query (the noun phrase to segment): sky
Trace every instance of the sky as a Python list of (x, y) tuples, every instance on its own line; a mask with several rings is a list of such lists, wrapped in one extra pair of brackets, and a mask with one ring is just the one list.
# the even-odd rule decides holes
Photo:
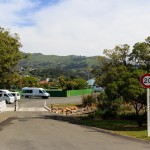
[(70, 55), (93, 56), (99, 56), (103, 55), (103, 49), (113, 49), (116, 45), (125, 44), (130, 45), (132, 51), (133, 45), (138, 42), (143, 42), (150, 34), (150, 0), (0, 0), (0, 26), (6, 29), (9, 29), (11, 34), (16, 33), (20, 36), (20, 41), (23, 45), (20, 51), (28, 53), (41, 53), (47, 55), (56, 55), (63, 56)]

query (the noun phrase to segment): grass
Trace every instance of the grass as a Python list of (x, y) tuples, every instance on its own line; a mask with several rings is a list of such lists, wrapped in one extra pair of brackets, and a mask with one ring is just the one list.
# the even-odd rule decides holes
[(109, 130), (113, 132), (118, 134), (132, 137), (137, 138), (148, 140), (150, 140), (150, 137), (147, 137), (147, 129), (146, 124), (143, 124), (143, 127), (138, 127), (136, 122), (135, 121), (119, 120), (81, 120), (81, 124), (89, 126), (96, 127), (103, 129)]
[[(143, 127), (138, 127), (137, 123), (136, 121), (128, 120), (91, 120), (91, 119), (89, 120), (84, 118), (80, 120), (79, 123), (80, 124), (84, 125), (89, 126), (95, 127), (103, 129), (108, 130), (115, 133), (126, 136), (128, 136), (132, 137), (146, 140), (150, 140), (150, 137), (147, 137), (147, 125), (145, 124), (143, 124)], [(81, 104), (55, 104), (52, 106), (60, 108), (66, 107), (77, 106), (78, 108), (81, 107)]]

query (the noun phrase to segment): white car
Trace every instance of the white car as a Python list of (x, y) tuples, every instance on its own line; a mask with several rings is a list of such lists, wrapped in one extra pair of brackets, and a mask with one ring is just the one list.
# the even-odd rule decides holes
[(102, 87), (98, 86), (94, 86), (93, 88), (93, 92), (103, 92), (104, 90)]
[(5, 89), (0, 89), (0, 101), (3, 100), (5, 100), (7, 104), (8, 103), (14, 103), (15, 99), (14, 96), (10, 93), (11, 92)]
[(18, 92), (12, 92), (10, 93), (14, 96), (15, 100), (16, 102), (16, 100), (20, 100), (20, 93)]

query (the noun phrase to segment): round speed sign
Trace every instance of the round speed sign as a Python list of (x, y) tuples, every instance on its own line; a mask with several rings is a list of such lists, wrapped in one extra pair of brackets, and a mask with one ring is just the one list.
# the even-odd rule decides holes
[(144, 74), (141, 78), (141, 84), (146, 88), (150, 88), (150, 74)]

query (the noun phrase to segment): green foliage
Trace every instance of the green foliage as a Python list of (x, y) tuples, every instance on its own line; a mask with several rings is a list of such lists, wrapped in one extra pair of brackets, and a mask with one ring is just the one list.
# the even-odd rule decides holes
[[(26, 69), (26, 70), (22, 73), (27, 72), (33, 76), (38, 77), (42, 77), (55, 78), (55, 79), (61, 76), (64, 76), (71, 79), (80, 78), (88, 79), (88, 75), (87, 75), (88, 73), (90, 78), (92, 76), (91, 72), (86, 69), (88, 67), (93, 68), (97, 66), (98, 66), (99, 63), (96, 56), (94, 57), (76, 56), (70, 55), (72, 56), (61, 56), (49, 55), (45, 55), (38, 53), (34, 53), (36, 54), (31, 54), (29, 58), (28, 56), (28, 59), (22, 59), (20, 62), (20, 66)], [(24, 52), (23, 55), (25, 55)], [(31, 69), (34, 68), (34, 70)]]
[(85, 89), (87, 87), (87, 83), (86, 80), (79, 78), (80, 79), (75, 79), (72, 81), (76, 82), (77, 86), (76, 85), (76, 89)]
[[(135, 113), (133, 112), (127, 112), (129, 113), (125, 113), (119, 114), (119, 119), (126, 120), (132, 120), (136, 121), (137, 120), (136, 116), (137, 117)], [(143, 121), (146, 122), (147, 118), (146, 113), (142, 114)]]
[[(27, 66), (43, 69), (43, 65), (45, 69), (46, 68), (66, 68), (70, 69), (68, 68), (74, 69), (74, 67), (79, 69), (80, 68), (85, 68), (87, 66), (91, 66), (96, 65), (98, 64), (98, 60), (96, 58), (98, 57), (92, 57), (78, 56), (72, 55), (68, 56), (64, 56), (48, 55), (44, 55), (40, 53), (33, 53), (35, 54), (31, 54), (29, 59), (27, 60), (22, 60), (20, 63), (21, 66), (23, 67)], [(74, 66), (76, 64), (79, 66)], [(71, 65), (72, 63), (72, 67)], [(79, 65), (80, 64), (82, 65)]]
[(128, 53), (129, 55), (129, 50), (130, 46), (126, 44), (122, 45), (119, 45), (115, 46), (115, 48), (111, 50), (110, 49), (106, 49), (104, 50), (104, 54), (110, 58), (111, 60), (112, 65), (117, 66), (121, 65), (125, 65), (127, 64), (126, 60), (127, 62)]
[(66, 82), (64, 76), (62, 76), (57, 79), (59, 79), (59, 83), (62, 88), (65, 88), (66, 86)]
[(16, 66), (21, 59), (22, 58), (21, 53), (19, 50), (20, 46), (21, 48), (21, 43), (19, 42), (19, 38), (17, 34), (11, 35), (9, 31), (5, 30), (4, 28), (0, 28), (0, 53), (1, 57), (0, 62), (1, 66), (0, 67), (0, 74), (2, 77), (4, 72), (5, 73), (12, 72), (12, 71)]
[(119, 111), (119, 103), (118, 98), (122, 103), (122, 100), (127, 103), (131, 103), (135, 109), (136, 117), (139, 126), (143, 125), (142, 124), (142, 119), (144, 112), (145, 114), (146, 106), (146, 92), (144, 88), (140, 85), (140, 77), (148, 71), (150, 70), (150, 37), (149, 37), (144, 41), (146, 42), (139, 42), (134, 45), (131, 53), (129, 53), (129, 47), (127, 44), (116, 46), (115, 47), (115, 48), (111, 50), (107, 49), (104, 50), (104, 54), (108, 57), (109, 61), (103, 61), (100, 68), (99, 75), (96, 74), (96, 82), (101, 84), (99, 85), (106, 87), (105, 92), (106, 96), (105, 101), (101, 96), (101, 100), (99, 100), (98, 107), (102, 112), (104, 117), (106, 118), (111, 116), (112, 114), (112, 117), (116, 116)]
[(66, 89), (69, 90), (77, 89), (78, 84), (74, 81), (68, 81), (66, 84)]
[(60, 87), (66, 90), (80, 89), (84, 89), (87, 87), (87, 83), (84, 79), (78, 78), (80, 79), (76, 79), (70, 80), (68, 79), (63, 76), (62, 76), (58, 78), (59, 80)]
[(102, 116), (99, 116), (103, 119), (113, 119), (117, 118), (118, 115), (121, 109), (122, 98), (110, 99), (109, 99), (108, 95), (104, 92), (100, 94), (97, 99), (98, 101), (97, 107), (100, 115)]
[(22, 57), (22, 55), (19, 49), (21, 47), (21, 43), (18, 41), (20, 40), (18, 35), (16, 33), (14, 34), (10, 34), (9, 30), (5, 30), (5, 29), (0, 27), (0, 65), (0, 70), (1, 86), (4, 87), (10, 88), (11, 85), (9, 80), (14, 78), (11, 78), (13, 75), (17, 70), (17, 65), (21, 59)]
[(37, 78), (30, 76), (31, 77), (26, 77), (26, 79), (29, 84), (36, 83), (38, 82)]
[(107, 84), (107, 87), (105, 91), (108, 98), (108, 99), (112, 101), (113, 100), (114, 100), (119, 97), (118, 88), (117, 84), (114, 82), (110, 84)]
[(136, 43), (133, 47), (132, 53), (130, 55), (130, 60), (134, 61), (134, 63), (141, 67), (146, 68), (144, 69), (150, 70), (150, 45), (149, 41), (150, 37), (149, 36), (146, 40), (146, 42), (140, 42)]

